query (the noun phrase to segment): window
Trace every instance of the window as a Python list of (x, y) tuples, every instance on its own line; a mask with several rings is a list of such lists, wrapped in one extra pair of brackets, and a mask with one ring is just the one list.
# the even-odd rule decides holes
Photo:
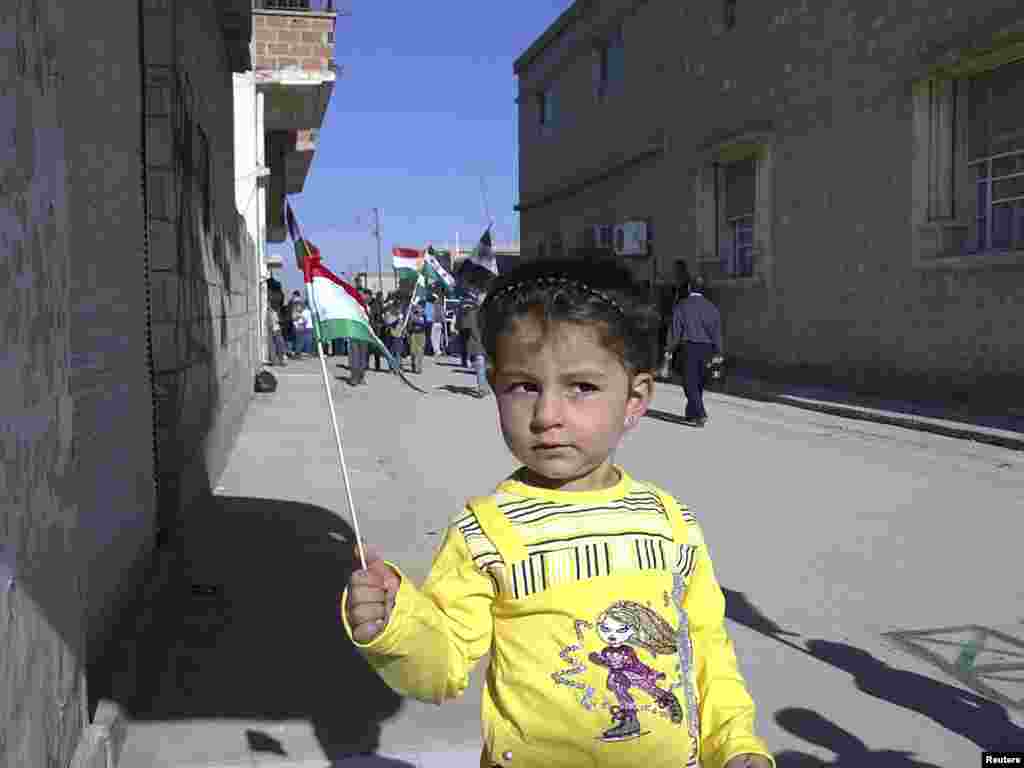
[(964, 60), (914, 85), (915, 149), (913, 171), (912, 260), (917, 268), (950, 267), (976, 268), (999, 263), (1020, 263), (1024, 258), (1024, 115), (1019, 106), (1024, 96), (1024, 42)]
[(549, 85), (538, 94), (538, 114), (540, 130), (542, 135), (550, 135), (553, 130), (556, 123), (557, 115), (557, 108), (556, 97), (553, 85)]
[(1024, 114), (1021, 109), (1024, 99), (1024, 61), (969, 79), (967, 88), (968, 110), (968, 181), (973, 183), (975, 217), (971, 219), (966, 251), (970, 254), (1024, 250)]
[(770, 134), (748, 134), (732, 141), (712, 146), (707, 153), (707, 160), (697, 177), (697, 203), (698, 271), (713, 281), (735, 281), (745, 279), (766, 284), (770, 280), (772, 259), (772, 221), (771, 178), (773, 166), (773, 141)]
[(720, 252), (721, 267), (725, 275), (732, 277), (749, 277), (753, 275), (753, 231), (756, 202), (756, 160), (752, 158), (724, 165), (724, 194), (725, 216), (724, 237), (720, 241), (722, 245)]
[(615, 92), (621, 85), (624, 79), (624, 41), (621, 24), (615, 30), (607, 40), (598, 43), (594, 50), (594, 80), (595, 98), (598, 103), (603, 103), (611, 93)]

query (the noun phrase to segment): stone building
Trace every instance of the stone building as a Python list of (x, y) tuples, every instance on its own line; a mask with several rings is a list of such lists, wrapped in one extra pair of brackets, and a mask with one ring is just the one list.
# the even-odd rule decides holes
[[(65, 0), (16, 0), (0, 4), (0, 278), (6, 294), (0, 433), (0, 766), (108, 766), (116, 759), (110, 713), (132, 708), (159, 660), (142, 658), (143, 635), (160, 632), (160, 618), (149, 610), (155, 596), (181, 568), (174, 543), (189, 510), (200, 510), (234, 443), (260, 366), (262, 239), (275, 225), (255, 208), (243, 217), (238, 200), (242, 175), (253, 181), (264, 210), (281, 210), (284, 193), (301, 188), (322, 110), (292, 123), (272, 110), (276, 98), (303, 104), (308, 93), (289, 96), (287, 85), (267, 97), (266, 133), (284, 132), (288, 140), (239, 141), (240, 128), (262, 130), (253, 106), (247, 126), (238, 126), (235, 75), (252, 74), (253, 0), (108, 0), (101, 5)], [(264, 174), (261, 150), (276, 147)]]
[(739, 364), (768, 373), (852, 383), (862, 390), (982, 401), (1011, 400), (1024, 382), (1024, 110), (1024, 13), (1014, 0), (893, 4), (872, 0), (851, 4), (779, 0), (748, 4), (716, 0), (680, 4), (663, 0), (577, 0), (517, 59), (521, 233), (524, 254), (543, 256), (596, 245), (614, 249), (615, 226), (634, 221), (624, 232), (645, 233), (645, 242), (620, 256), (655, 293), (685, 271), (703, 274), (723, 312), (726, 352)]

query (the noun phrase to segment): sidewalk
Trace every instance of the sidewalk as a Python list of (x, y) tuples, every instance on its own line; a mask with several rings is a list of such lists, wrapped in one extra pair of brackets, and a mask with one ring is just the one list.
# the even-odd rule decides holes
[[(638, 475), (686, 493), (715, 544), (736, 651), (757, 698), (763, 736), (795, 766), (811, 752), (825, 760), (840, 722), (872, 748), (909, 748), (943, 766), (940, 755), (976, 761), (977, 751), (945, 723), (988, 717), (960, 703), (965, 690), (955, 677), (883, 636), (889, 630), (982, 624), (1019, 638), (1014, 585), (996, 580), (1012, 571), (1019, 516), (1006, 515), (1016, 468), (945, 480), (935, 457), (918, 458), (900, 442), (865, 442), (859, 432), (807, 449), (817, 428), (781, 397), (802, 397), (766, 389), (742, 396), (735, 379), (713, 411), (711, 430), (685, 429), (670, 422), (683, 410), (681, 387), (660, 384), (653, 416), (621, 446), (622, 462)], [(480, 667), (463, 696), (440, 707), (397, 697), (367, 667), (340, 630), (336, 598), (353, 565), (347, 542), (354, 540), (317, 359), (271, 370), (280, 378), (277, 392), (255, 396), (214, 496), (184, 520), (186, 574), (173, 602), (160, 608), (177, 619), (167, 637), (155, 638), (166, 651), (163, 679), (147, 711), (132, 713), (120, 768), (478, 768), (480, 749)], [(357, 515), (363, 536), (418, 584), (427, 573), (440, 533), (468, 496), (479, 494), (515, 467), (496, 425), (495, 400), (469, 398), (476, 380), (453, 359), (426, 359), (424, 375), (409, 377), (430, 394), (415, 394), (394, 376), (369, 371), (367, 387), (349, 387), (344, 357), (327, 359)], [(971, 501), (976, 525), (1001, 528), (969, 572), (952, 573), (948, 565), (964, 550), (958, 527), (928, 527), (955, 480)], [(779, 531), (808, 530), (796, 550), (766, 560)], [(678, 464), (684, 455), (699, 456), (707, 474), (686, 488)], [(813, 395), (807, 401), (895, 418), (902, 414)], [(911, 486), (918, 497), (905, 508), (882, 507), (886, 499), (900, 500)], [(729, 466), (748, 466), (748, 483), (734, 483)], [(833, 514), (829, 526), (807, 525), (826, 506)], [(852, 484), (857, 493), (836, 494), (836, 477)], [(948, 600), (964, 592), (987, 595), (982, 601)], [(795, 466), (801, 467), (800, 482), (786, 481)], [(772, 484), (776, 497), (768, 506), (763, 493)], [(900, 433), (888, 425), (863, 431)], [(912, 467), (923, 479), (907, 480)], [(808, 651), (814, 639), (828, 641)]]
[(838, 387), (788, 384), (758, 378), (742, 370), (729, 373), (724, 387), (709, 391), (781, 404), (842, 417), (895, 426), (1018, 450), (1024, 450), (1024, 403), (1020, 412), (1012, 413), (978, 414), (953, 404), (867, 397)]

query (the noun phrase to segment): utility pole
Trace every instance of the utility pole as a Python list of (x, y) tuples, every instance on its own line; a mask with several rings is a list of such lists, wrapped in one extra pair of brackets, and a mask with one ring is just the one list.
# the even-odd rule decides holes
[(374, 209), (375, 219), (375, 228), (374, 233), (377, 240), (378, 272), (378, 291), (383, 293), (382, 265), (381, 254), (381, 249), (379, 208), (375, 207)]

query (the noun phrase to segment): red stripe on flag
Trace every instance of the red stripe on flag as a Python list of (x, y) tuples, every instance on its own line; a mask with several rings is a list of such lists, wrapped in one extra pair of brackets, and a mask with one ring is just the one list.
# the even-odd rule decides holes
[(341, 287), (366, 310), (367, 308), (364, 298), (356, 288), (336, 275), (320, 263), (316, 263), (310, 270), (307, 282), (312, 282), (313, 277), (321, 277), (330, 280)]
[(401, 258), (419, 259), (421, 252), (415, 249), (399, 247), (393, 247), (393, 256)]

